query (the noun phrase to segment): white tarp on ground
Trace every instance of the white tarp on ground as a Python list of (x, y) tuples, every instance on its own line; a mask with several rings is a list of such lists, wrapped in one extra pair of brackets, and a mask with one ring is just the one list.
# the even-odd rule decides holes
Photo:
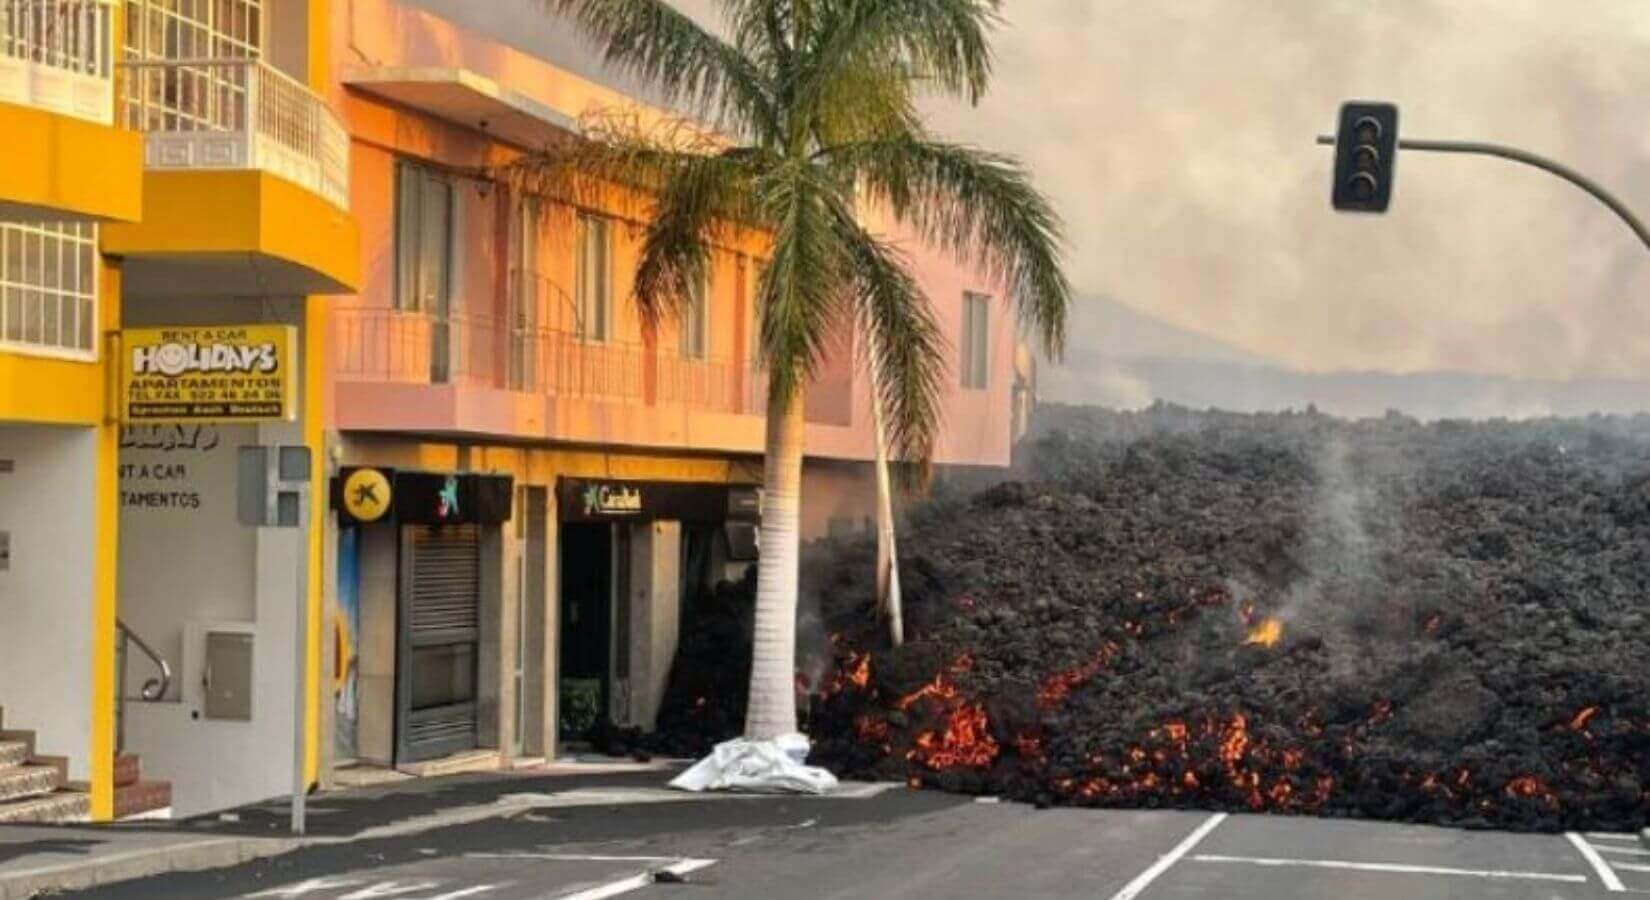
[(730, 790), (772, 793), (796, 793), (825, 794), (837, 787), (837, 779), (827, 770), (802, 764), (810, 748), (809, 738), (793, 732), (771, 740), (734, 739), (715, 746), (712, 754), (694, 765), (670, 782), (671, 787), (687, 791)]

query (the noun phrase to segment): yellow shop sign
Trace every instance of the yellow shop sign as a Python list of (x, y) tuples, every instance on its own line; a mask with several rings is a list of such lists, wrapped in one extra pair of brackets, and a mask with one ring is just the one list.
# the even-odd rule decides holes
[(248, 325), (244, 326), (180, 327), (123, 330), (122, 339), (121, 385), (123, 421), (130, 424), (218, 422), (294, 421), (296, 417), (296, 332), (291, 325)]

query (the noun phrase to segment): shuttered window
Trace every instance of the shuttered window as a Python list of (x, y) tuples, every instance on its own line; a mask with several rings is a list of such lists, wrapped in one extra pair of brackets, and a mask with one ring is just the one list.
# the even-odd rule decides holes
[(960, 368), (962, 388), (970, 389), (984, 389), (988, 387), (989, 357), (989, 308), (990, 298), (986, 295), (969, 292), (964, 295), (961, 349), (962, 353)]

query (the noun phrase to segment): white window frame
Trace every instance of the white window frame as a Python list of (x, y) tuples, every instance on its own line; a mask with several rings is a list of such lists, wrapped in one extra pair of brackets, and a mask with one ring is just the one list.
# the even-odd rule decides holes
[[(99, 358), (101, 273), (97, 226), (93, 223), (4, 221), (0, 223), (0, 349), (26, 355), (93, 362)], [(47, 343), (44, 339), (46, 302), (56, 303), (57, 342)], [(31, 339), (25, 334), (30, 320), (25, 305), (36, 303), (39, 338)], [(74, 343), (62, 342), (66, 326)], [(31, 272), (29, 256), (34, 256)]]
[(966, 290), (963, 296), (963, 321), (962, 325), (960, 371), (962, 388), (969, 390), (987, 390), (990, 383), (990, 295)]
[[(613, 220), (596, 214), (582, 212), (578, 215), (576, 240), (574, 245), (576, 336), (581, 342), (595, 344), (610, 343), (614, 338), (613, 265), (614, 249)], [(602, 251), (599, 293), (591, 287), (588, 256), (593, 225), (599, 225), (602, 239)], [(599, 295), (601, 301), (599, 310), (592, 309)], [(599, 317), (598, 328), (593, 329), (590, 324)]]

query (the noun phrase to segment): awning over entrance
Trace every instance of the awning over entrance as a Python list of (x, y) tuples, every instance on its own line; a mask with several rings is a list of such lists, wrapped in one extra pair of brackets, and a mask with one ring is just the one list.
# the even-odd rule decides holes
[(349, 87), (486, 133), (505, 141), (529, 148), (540, 147), (561, 134), (577, 132), (577, 123), (574, 118), (469, 69), (448, 67), (376, 67), (352, 74), (344, 80)]

